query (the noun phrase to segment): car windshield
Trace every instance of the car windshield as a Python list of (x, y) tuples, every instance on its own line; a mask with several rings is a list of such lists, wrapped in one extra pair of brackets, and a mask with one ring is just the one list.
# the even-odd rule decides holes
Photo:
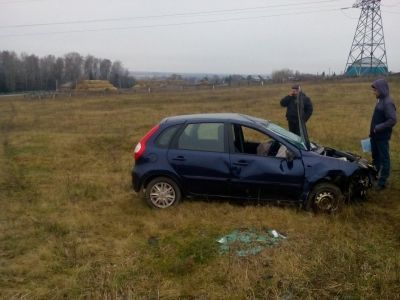
[(280, 136), (289, 142), (302, 150), (307, 150), (307, 148), (304, 142), (301, 137), (277, 125), (266, 121), (262, 122), (260, 122), (261, 125), (267, 129), (271, 131)]

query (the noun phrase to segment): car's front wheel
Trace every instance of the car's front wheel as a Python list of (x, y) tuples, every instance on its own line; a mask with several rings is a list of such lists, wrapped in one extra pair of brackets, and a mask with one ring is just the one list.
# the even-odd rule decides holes
[(166, 177), (158, 177), (154, 179), (147, 185), (145, 194), (147, 203), (154, 208), (166, 208), (176, 204), (180, 202), (181, 198), (181, 192), (177, 184), (172, 180)]
[(307, 210), (312, 210), (315, 212), (326, 212), (331, 213), (337, 211), (343, 203), (343, 195), (339, 187), (331, 183), (320, 183), (315, 186), (309, 196), (306, 207)]

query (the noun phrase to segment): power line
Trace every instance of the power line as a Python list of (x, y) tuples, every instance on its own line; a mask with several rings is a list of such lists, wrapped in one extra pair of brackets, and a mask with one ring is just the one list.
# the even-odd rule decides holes
[(137, 29), (164, 27), (187, 25), (217, 23), (246, 20), (259, 19), (274, 17), (293, 15), (300, 15), (317, 13), (322, 12), (338, 11), (338, 8), (334, 8), (332, 9), (325, 9), (310, 11), (294, 12), (282, 14), (277, 14), (258, 16), (247, 17), (233, 18), (222, 19), (216, 20), (196, 21), (175, 23), (162, 24), (144, 25), (134, 26), (114, 27), (93, 29), (79, 30), (58, 31), (50, 32), (34, 33), (12, 34), (0, 35), (0, 38), (9, 37), (35, 36), (44, 35), (62, 34), (91, 32), (110, 31), (120, 30)]
[(400, 14), (400, 11), (391, 11), (383, 10), (383, 12), (391, 14)]
[(18, 4), (21, 3), (38, 2), (41, 2), (46, 1), (48, 0), (22, 0), (18, 1), (6, 1), (0, 2), (0, 5)]
[[(257, 10), (270, 8), (289, 7), (306, 5), (313, 4), (329, 3), (336, 2), (344, 0), (326, 0), (322, 1), (313, 1), (303, 2), (291, 4), (280, 4), (264, 6), (252, 7), (233, 9), (214, 10), (195, 12), (168, 14), (155, 15), (143, 16), (129, 17), (109, 18), (86, 20), (66, 21), (60, 22), (40, 23), (22, 24), (8, 25), (4, 26), (0, 26), (0, 29), (9, 28), (33, 27), (46, 26), (62, 25), (83, 24), (105, 22), (125, 21), (130, 20), (154, 19), (156, 18), (179, 17), (199, 15), (205, 15), (223, 13), (231, 13)], [(35, 0), (38, 1), (44, 1), (42, 0)]]
[(392, 4), (381, 4), (381, 6), (386, 7), (395, 7), (399, 6), (400, 2), (400, 1), (396, 1), (396, 3)]

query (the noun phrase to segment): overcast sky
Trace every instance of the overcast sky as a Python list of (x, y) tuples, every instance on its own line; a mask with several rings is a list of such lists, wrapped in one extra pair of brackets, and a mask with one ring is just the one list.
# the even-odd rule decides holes
[[(97, 57), (123, 61), (123, 65), (132, 71), (143, 71), (217, 73), (266, 74), (274, 70), (285, 68), (313, 73), (343, 72), (361, 9), (340, 9), (352, 6), (355, 0), (221, 0), (149, 0), (145, 1), (125, 0), (68, 0), (0, 0), (0, 50), (10, 50), (43, 56), (49, 54), (60, 56), (75, 50), (83, 55), (91, 54)], [(389, 70), (400, 72), (400, 0), (382, 0), (382, 13)]]

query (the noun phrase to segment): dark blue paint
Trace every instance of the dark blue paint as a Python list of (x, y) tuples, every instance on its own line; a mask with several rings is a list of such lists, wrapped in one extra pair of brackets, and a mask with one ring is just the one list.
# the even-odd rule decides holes
[[(313, 187), (321, 181), (328, 181), (337, 184), (346, 196), (350, 187), (357, 189), (366, 189), (366, 186), (357, 186), (357, 182), (351, 182), (359, 174), (368, 174), (372, 172), (371, 166), (364, 163), (354, 155), (329, 148), (324, 148), (323, 154), (298, 148), (280, 136), (266, 129), (259, 123), (266, 121), (244, 115), (230, 114), (205, 114), (178, 116), (167, 118), (161, 121), (159, 131), (149, 139), (144, 155), (137, 160), (132, 171), (133, 189), (138, 192), (152, 179), (159, 176), (165, 176), (174, 180), (181, 188), (183, 195), (188, 196), (200, 195), (204, 196), (267, 200), (290, 200), (304, 203)], [(293, 155), (293, 159), (252, 155), (241, 153), (234, 153), (230, 140), (231, 131), (227, 129), (233, 123), (254, 128), (270, 136), (286, 146)], [(224, 152), (213, 152), (175, 149), (174, 141), (183, 129), (184, 125), (189, 123), (221, 122), (225, 124), (225, 134), (224, 139), (229, 145)], [(169, 149), (157, 147), (154, 142), (160, 132), (167, 128), (177, 124), (182, 124), (182, 128), (175, 135)], [(346, 161), (338, 158), (347, 157)]]

